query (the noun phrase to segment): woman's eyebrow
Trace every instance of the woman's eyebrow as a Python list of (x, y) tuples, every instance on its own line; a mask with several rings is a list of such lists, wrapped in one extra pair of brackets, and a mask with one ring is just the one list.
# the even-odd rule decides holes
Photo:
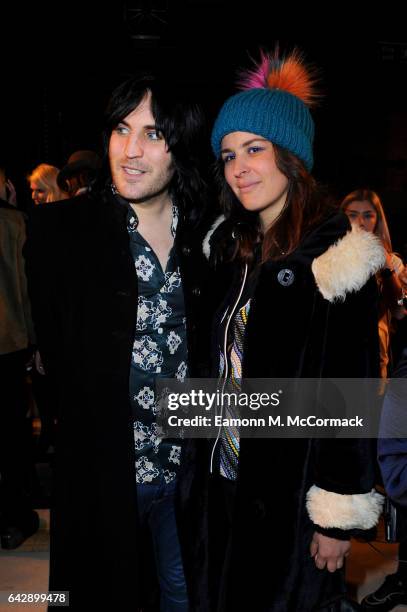
[[(241, 144), (240, 144), (238, 148), (243, 148), (253, 143), (254, 142), (267, 142), (267, 140), (260, 137), (256, 137), (244, 142)], [(223, 148), (222, 150), (221, 148), (221, 153), (231, 152), (232, 150), (228, 148)]]

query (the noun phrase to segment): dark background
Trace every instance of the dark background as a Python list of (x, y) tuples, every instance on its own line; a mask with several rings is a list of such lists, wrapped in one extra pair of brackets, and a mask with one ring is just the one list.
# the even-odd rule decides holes
[(317, 178), (328, 184), (335, 195), (341, 197), (354, 188), (368, 186), (378, 191), (395, 220), (407, 205), (407, 33), (401, 9), (389, 4), (366, 10), (360, 5), (329, 4), (313, 12), (312, 5), (277, 4), (247, 0), (244, 4), (223, 0), (131, 0), (100, 5), (87, 2), (60, 3), (52, 6), (10, 4), (1, 19), (3, 73), (0, 159), (19, 188), (20, 197), (29, 197), (24, 176), (42, 161), (62, 167), (69, 155), (78, 148), (98, 148), (105, 104), (113, 87), (138, 69), (158, 69), (166, 74), (171, 87), (190, 90), (203, 105), (210, 125), (224, 98), (233, 93), (237, 69), (251, 65), (249, 57), (258, 58), (258, 47), (272, 48), (277, 40), (284, 51), (297, 45), (303, 49), (308, 60), (320, 67), (323, 96), (321, 104), (313, 113), (316, 121), (315, 165), (314, 172)]

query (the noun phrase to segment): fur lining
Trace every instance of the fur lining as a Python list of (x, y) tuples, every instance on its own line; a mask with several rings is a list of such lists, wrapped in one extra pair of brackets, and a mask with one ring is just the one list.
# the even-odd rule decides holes
[(206, 235), (204, 239), (202, 244), (203, 248), (203, 252), (207, 259), (209, 259), (211, 250), (210, 241), (212, 235), (219, 225), (225, 220), (225, 216), (224, 215), (220, 215), (215, 221)]
[(317, 286), (324, 298), (331, 302), (337, 300), (344, 301), (347, 293), (360, 290), (370, 277), (383, 267), (385, 263), (385, 253), (380, 239), (373, 234), (354, 226), (344, 237), (340, 239), (312, 262), (312, 269)]
[(349, 495), (344, 495), (325, 490), (313, 485), (307, 493), (307, 497), (306, 506), (310, 517), (314, 524), (318, 525), (323, 528), (356, 529), (370, 529), (376, 525), (379, 519), (382, 509), (384, 498), (374, 488), (370, 493)]

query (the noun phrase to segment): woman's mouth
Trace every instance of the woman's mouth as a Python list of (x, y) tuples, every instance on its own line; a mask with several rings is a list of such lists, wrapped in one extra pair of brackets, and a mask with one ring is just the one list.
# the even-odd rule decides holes
[(240, 193), (245, 193), (250, 191), (254, 188), (260, 183), (258, 182), (250, 182), (252, 183), (241, 184), (237, 186)]

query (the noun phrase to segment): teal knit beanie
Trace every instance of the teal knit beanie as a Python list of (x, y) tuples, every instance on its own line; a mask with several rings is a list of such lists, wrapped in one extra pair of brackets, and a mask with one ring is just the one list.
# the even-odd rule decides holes
[[(313, 164), (313, 155), (314, 123), (305, 101), (309, 101), (314, 94), (311, 90), (312, 82), (311, 76), (301, 62), (301, 56), (295, 51), (287, 60), (280, 60), (275, 56), (266, 56), (262, 54), (262, 62), (256, 71), (249, 72), (243, 84), (246, 90), (229, 98), (222, 107), (214, 125), (211, 138), (212, 148), (216, 157), (220, 157), (222, 139), (227, 134), (238, 131), (254, 133), (288, 150), (302, 160), (307, 170), (311, 171)], [(287, 61), (291, 61), (289, 79), (282, 73)], [(293, 64), (300, 71), (299, 75), (292, 70)], [(308, 88), (302, 100), (298, 93), (302, 95), (304, 88)], [(270, 81), (270, 73), (275, 80)], [(298, 88), (299, 76), (301, 80)], [(268, 83), (275, 83), (274, 87)]]

